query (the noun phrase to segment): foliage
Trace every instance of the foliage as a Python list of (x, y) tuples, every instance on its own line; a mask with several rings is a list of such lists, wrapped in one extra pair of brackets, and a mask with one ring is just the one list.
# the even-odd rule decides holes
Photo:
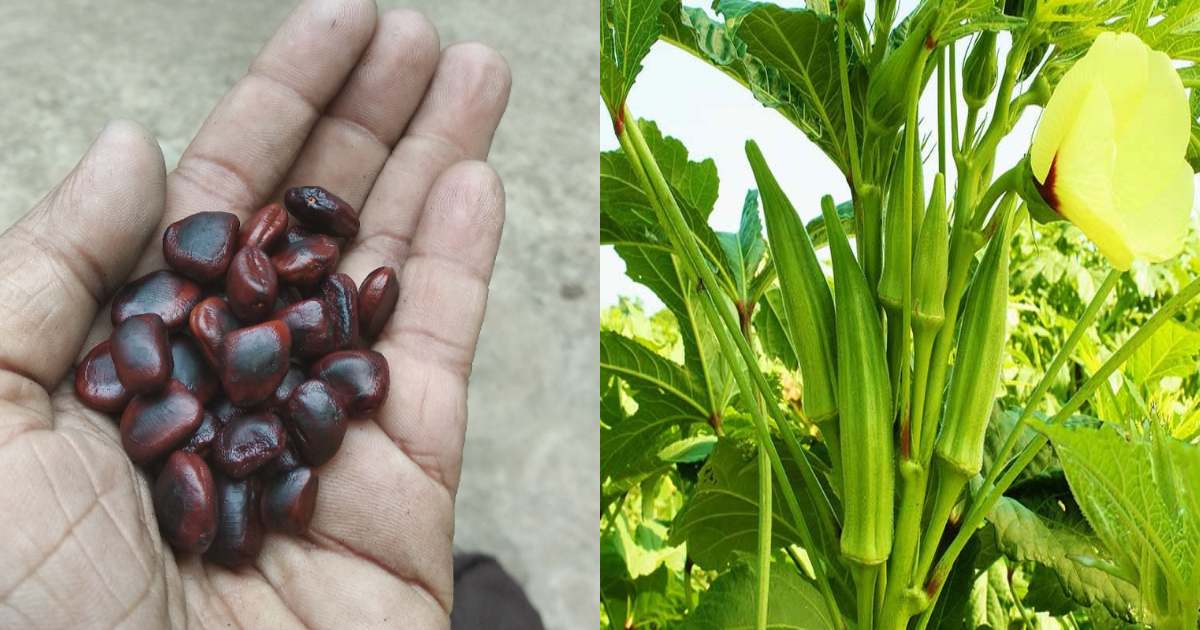
[[(1131, 30), (1181, 62), (1200, 62), (1200, 1), (923, 0), (911, 14), (896, 20), (894, 3), (878, 2), (872, 21), (852, 2), (785, 9), (763, 1), (717, 0), (712, 13), (671, 0), (604, 0), (601, 4), (601, 92), (622, 148), (601, 154), (601, 240), (624, 260), (628, 277), (653, 291), (666, 307), (654, 314), (624, 298), (601, 315), (601, 625), (607, 628), (708, 628), (966, 627), (1194, 627), (1200, 588), (1200, 486), (1185, 481), (1200, 479), (1200, 306), (1178, 304), (1200, 276), (1200, 239), (1193, 228), (1183, 253), (1172, 262), (1108, 276), (1105, 258), (1068, 222), (1034, 223), (1010, 194), (1019, 169), (992, 179), (995, 147), (1025, 107), (1036, 107), (1100, 31)], [(857, 237), (855, 257), (873, 291), (885, 265), (913, 264), (885, 253), (912, 243), (926, 204), (920, 185), (926, 141), (936, 145), (954, 174), (950, 268), (899, 271), (949, 274), (944, 329), (928, 332), (891, 304), (882, 309), (898, 438), (896, 543), (881, 573), (902, 562), (915, 581), (889, 580), (887, 593), (862, 586), (863, 568), (821, 535), (823, 513), (837, 532), (845, 515), (839, 466), (862, 446), (838, 442), (837, 423), (806, 412), (804, 350), (798, 343), (813, 321), (795, 321), (777, 275), (791, 276), (785, 256), (776, 270), (773, 252), (797, 246), (771, 225), (783, 192), (763, 182), (770, 173), (761, 154), (751, 155), (762, 192), (746, 191), (739, 229), (725, 234), (708, 226), (719, 188), (718, 165), (630, 114), (625, 101), (655, 40), (682, 49), (727, 74), (790, 122), (847, 176), (854, 197), (838, 207), (837, 220)], [(932, 455), (947, 379), (970, 378), (973, 358), (959, 356), (960, 298), (971, 285), (977, 256), (1006, 213), (1016, 218), (1011, 243), (1003, 368), (984, 438), (982, 476), (944, 498), (947, 472)], [(984, 30), (1010, 32), (1011, 47), (990, 108), (968, 113), (961, 134), (923, 139), (915, 132), (916, 98), (953, 42)], [(882, 129), (865, 115), (868, 85), (901, 80), (905, 121)], [(906, 67), (902, 77), (881, 76), (888, 56), (912, 33), (923, 35), (922, 70)], [(828, 272), (827, 225), (786, 223), (794, 236), (805, 230)], [(862, 623), (864, 592), (886, 611), (874, 624)], [(769, 481), (773, 499), (760, 522), (760, 498)], [(1200, 125), (1192, 124), (1192, 154), (1200, 156)], [(934, 421), (927, 441), (915, 430), (926, 416)], [(909, 417), (911, 392), (928, 408)], [(1189, 88), (1198, 76), (1193, 67), (1180, 71)], [(765, 229), (759, 201), (769, 204)]]

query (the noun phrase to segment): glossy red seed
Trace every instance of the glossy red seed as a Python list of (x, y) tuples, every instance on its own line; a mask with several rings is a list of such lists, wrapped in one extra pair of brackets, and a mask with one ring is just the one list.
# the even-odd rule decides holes
[(207, 455), (214, 440), (222, 425), (221, 421), (211, 412), (205, 411), (200, 424), (182, 448), (184, 452), (195, 453), (203, 457)]
[(286, 406), (289, 430), (292, 437), (293, 445), (305, 461), (314, 466), (319, 466), (330, 460), (341, 446), (346, 430), (346, 414), (337, 394), (327, 383), (317, 380), (309, 380), (300, 385), (292, 394)]
[(252, 245), (238, 251), (230, 266), (226, 282), (227, 299), (230, 307), (235, 315), (244, 322), (251, 323), (261, 321), (266, 318), (274, 307), (279, 284), (277, 275), (270, 259), (264, 251)]
[(297, 386), (304, 382), (307, 378), (303, 370), (298, 366), (293, 364), (289, 368), (286, 374), (269, 399), (262, 405), (262, 409), (282, 415), (285, 413), (285, 406), (288, 399)]
[(390, 383), (389, 367), (386, 360), (380, 353), (370, 350), (347, 350), (329, 354), (315, 363), (310, 370), (310, 377), (322, 380), (329, 384), (339, 397), (349, 415), (355, 417), (371, 412), (380, 406), (386, 398)]
[(268, 252), (283, 236), (288, 228), (289, 220), (288, 215), (284, 207), (278, 203), (272, 203), (263, 207), (250, 217), (242, 227), (238, 240), (239, 247), (250, 245), (257, 247)]
[(112, 323), (116, 325), (132, 316), (151, 313), (159, 315), (168, 328), (174, 329), (184, 324), (193, 308), (201, 300), (201, 290), (198, 284), (176, 273), (166, 270), (159, 270), (148, 274), (127, 284), (118, 291), (113, 299), (111, 314)]
[(76, 369), (75, 378), (75, 392), (80, 401), (91, 409), (105, 413), (118, 413), (122, 411), (132, 396), (119, 381), (110, 351), (111, 343), (106, 340), (97, 345), (85, 356)]
[(374, 339), (380, 334), (395, 310), (399, 295), (399, 286), (395, 270), (385, 266), (372, 271), (364, 280), (359, 291), (359, 329), (365, 338)]
[(144, 464), (165, 455), (187, 441), (202, 421), (203, 409), (198, 399), (180, 383), (172, 381), (158, 394), (135, 396), (126, 407), (121, 417), (120, 430), (123, 448), (135, 463)]
[(271, 318), (281, 320), (288, 326), (292, 337), (292, 355), (302, 357), (313, 357), (325, 354), (335, 349), (335, 328), (329, 306), (321, 299), (309, 298), (283, 308), (273, 314)]
[(299, 467), (305, 465), (296, 451), (290, 436), (285, 446), (277, 457), (267, 462), (257, 471), (257, 475), (264, 479), (268, 479), (282, 473)]
[(118, 378), (127, 391), (135, 395), (154, 392), (162, 388), (172, 376), (173, 361), (167, 328), (157, 314), (144, 314), (130, 317), (116, 326), (110, 339), (112, 357)]
[(339, 246), (335, 240), (327, 236), (318, 234), (286, 245), (270, 259), (281, 281), (300, 287), (311, 287), (316, 285), (336, 267), (340, 255)]
[(201, 282), (210, 282), (223, 276), (233, 256), (240, 222), (236, 215), (225, 212), (198, 212), (169, 225), (163, 236), (163, 252), (167, 264), (180, 273)]
[(214, 479), (218, 508), (218, 523), (216, 535), (204, 558), (230, 568), (236, 568), (252, 563), (261, 550), (263, 541), (263, 530), (259, 516), (259, 501), (260, 481), (255, 477), (239, 480), (216, 473)]
[(215, 466), (224, 473), (235, 478), (243, 478), (280, 454), (286, 443), (285, 429), (277, 416), (271, 413), (260, 413), (240, 417), (232, 421), (220, 430), (212, 447), (212, 459)]
[(322, 299), (329, 305), (332, 316), (335, 334), (334, 339), (334, 350), (348, 349), (354, 345), (359, 333), (359, 320), (358, 307), (359, 297), (357, 287), (351, 277), (344, 273), (333, 273), (322, 283), (320, 289)]
[(226, 335), (221, 350), (220, 369), (221, 381), (226, 395), (236, 406), (247, 407), (256, 405), (269, 399), (288, 371), (291, 340), (290, 332), (282, 321), (271, 320), (261, 324), (233, 331)]
[(219, 382), (197, 343), (188, 337), (175, 336), (171, 339), (170, 345), (173, 367), (171, 374), (171, 378), (178, 381), (190, 390), (202, 403), (206, 403), (214, 397), (219, 388)]
[(306, 532), (314, 511), (319, 484), (318, 476), (310, 468), (301, 467), (281, 474), (264, 484), (262, 494), (260, 512), (263, 523), (267, 528), (295, 535), (300, 535)]
[(234, 419), (246, 414), (246, 412), (232, 403), (229, 399), (223, 396), (218, 396), (206, 408), (217, 420), (219, 426), (225, 426)]
[(190, 553), (203, 553), (209, 548), (216, 534), (218, 521), (216, 492), (213, 477), (207, 465), (199, 455), (176, 450), (169, 456), (155, 483), (153, 497), (155, 513), (164, 538), (175, 550)]
[(285, 193), (284, 203), (289, 212), (307, 226), (319, 232), (336, 236), (353, 238), (359, 231), (358, 213), (346, 202), (335, 195), (318, 186), (306, 186), (288, 189)]
[(240, 327), (240, 323), (236, 318), (227, 302), (222, 298), (214, 296), (207, 298), (199, 303), (192, 309), (189, 319), (189, 328), (192, 335), (197, 341), (201, 350), (211, 366), (215, 367), (219, 366), (220, 349), (226, 334)]

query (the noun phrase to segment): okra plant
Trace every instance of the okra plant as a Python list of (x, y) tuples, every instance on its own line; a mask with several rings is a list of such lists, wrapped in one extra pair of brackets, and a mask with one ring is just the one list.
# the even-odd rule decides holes
[[(601, 240), (623, 257), (628, 275), (660, 297), (667, 310), (650, 320), (628, 304), (608, 318), (601, 336), (602, 620), (608, 627), (909, 628), (978, 626), (1197, 628), (1200, 594), (1200, 327), (1192, 301), (1200, 292), (1200, 268), (1192, 226), (1194, 172), (1200, 167), (1200, 27), (1200, 0), (922, 0), (904, 16), (894, 0), (812, 0), (802, 9), (741, 0), (716, 0), (710, 10), (671, 0), (602, 0), (600, 92), (621, 148), (601, 155)], [(643, 60), (654, 45), (678, 47), (729, 76), (795, 126), (845, 176), (850, 198), (823, 197), (820, 208), (796, 208), (779, 183), (789, 177), (748, 137), (744, 156), (716, 156), (720, 160), (747, 160), (755, 177), (737, 233), (715, 232), (707, 223), (717, 197), (716, 163), (690, 159), (687, 149), (627, 106)], [(1040, 116), (1024, 157), (1011, 167), (997, 164), (997, 148), (1026, 111)], [(1075, 269), (1074, 285), (1061, 292), (1051, 270), (1066, 259)], [(936, 93), (936, 107), (921, 107), (923, 93)]]

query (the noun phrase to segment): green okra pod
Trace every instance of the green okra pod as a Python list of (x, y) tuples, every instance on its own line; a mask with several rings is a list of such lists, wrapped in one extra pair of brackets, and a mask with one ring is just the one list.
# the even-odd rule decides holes
[[(808, 234), (800, 218), (768, 167), (756, 143), (748, 141), (745, 147), (763, 202), (768, 244), (780, 284), (786, 322), (793, 342), (803, 380), (804, 410), (811, 419), (819, 423), (832, 419), (837, 412), (835, 360), (834, 303), (827, 281)], [(840, 231), (840, 221), (835, 220)]]
[(833, 263), (836, 316), (838, 399), (842, 444), (853, 445), (853, 457), (847, 451), (842, 463), (844, 517), (840, 550), (847, 559), (859, 565), (877, 565), (887, 560), (892, 548), (895, 474), (894, 447), (892, 436), (892, 398), (879, 313), (866, 279), (851, 251), (847, 237), (838, 221), (832, 199), (826, 195), (822, 200), (822, 209), (829, 232), (829, 245)]
[(936, 454), (940, 460), (968, 478), (978, 473), (982, 464), (984, 438), (1000, 379), (1006, 335), (1010, 238), (1008, 230), (1012, 220), (1010, 212), (1005, 212), (999, 226), (974, 274), (967, 294), (959, 331), (957, 355), (949, 383), (942, 427), (935, 444)]
[(948, 279), (949, 231), (943, 174), (939, 173), (935, 177), (933, 188), (917, 239), (914, 257), (912, 284), (914, 301), (913, 308), (914, 327), (918, 329), (937, 330), (945, 320), (944, 300)]
[(980, 32), (965, 58), (963, 68), (963, 96), (966, 103), (971, 107), (977, 109), (984, 105), (997, 84), (998, 70), (995, 31), (985, 31)]

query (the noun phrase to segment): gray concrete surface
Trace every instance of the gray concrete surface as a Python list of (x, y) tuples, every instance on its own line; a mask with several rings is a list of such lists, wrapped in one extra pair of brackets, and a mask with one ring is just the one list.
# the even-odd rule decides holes
[[(598, 624), (598, 519), (597, 346), (597, 104), (598, 56), (594, 2), (551, 0), (415, 0), (404, 4), (422, 10), (438, 25), (444, 44), (467, 39), (485, 40), (506, 55), (513, 68), (514, 84), (509, 110), (496, 139), (491, 160), (506, 181), (508, 217), (470, 394), (470, 421), (456, 527), (456, 546), (497, 554), (527, 588), (551, 629), (584, 628)], [(2, 0), (0, 8), (0, 230), (10, 224), (69, 170), (107, 119), (136, 119), (158, 136), (170, 168), (221, 94), (241, 75), (257, 49), (291, 7), (292, 1), (197, 0), (186, 2), (139, 0)], [(398, 0), (381, 0), (382, 8), (402, 5)]]

